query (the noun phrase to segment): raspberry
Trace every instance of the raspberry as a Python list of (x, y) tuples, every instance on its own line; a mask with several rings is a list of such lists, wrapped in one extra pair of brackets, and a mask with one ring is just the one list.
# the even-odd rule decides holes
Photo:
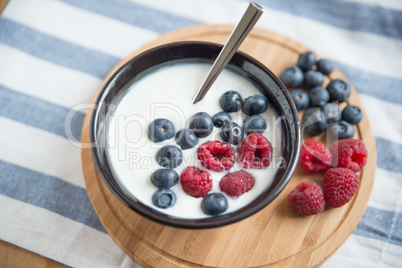
[(235, 161), (235, 149), (230, 144), (218, 141), (207, 141), (198, 148), (197, 152), (197, 156), (203, 166), (211, 170), (219, 172), (230, 169), (234, 165)]
[(356, 172), (360, 171), (366, 163), (368, 154), (364, 144), (361, 140), (357, 139), (344, 139), (342, 140), (338, 140), (333, 143), (330, 149), (333, 156), (333, 166), (338, 167), (348, 168)]
[(345, 168), (331, 168), (324, 174), (323, 183), (323, 187), (325, 200), (328, 206), (333, 208), (340, 207), (349, 202), (349, 201), (357, 191), (359, 187), (360, 183), (359, 177), (356, 173), (349, 169)]
[(317, 173), (322, 172), (328, 170), (331, 166), (332, 155), (328, 148), (324, 145), (318, 141), (313, 139), (305, 141), (301, 148), (299, 164), (305, 171), (310, 172)]
[(239, 170), (241, 171), (238, 171), (226, 174), (220, 181), (219, 185), (221, 190), (227, 194), (233, 197), (237, 197), (247, 192), (253, 188), (254, 184), (254, 179), (251, 175), (251, 174), (243, 170)]
[(303, 182), (298, 185), (294, 190), (292, 190), (288, 196), (288, 204), (291, 209), (295, 212), (302, 215), (314, 215), (319, 213), (323, 211), (325, 207), (325, 203), (323, 191), (321, 187), (317, 183), (313, 182)]
[(209, 173), (198, 168), (194, 166), (189, 166), (184, 169), (180, 176), (180, 180), (183, 190), (189, 195), (197, 198), (200, 197), (205, 197), (212, 188), (212, 177)]
[(243, 140), (238, 148), (239, 158), (241, 162), (243, 168), (247, 168), (262, 169), (267, 167), (270, 165), (272, 157), (272, 145), (266, 137), (261, 134), (257, 133), (250, 134)]

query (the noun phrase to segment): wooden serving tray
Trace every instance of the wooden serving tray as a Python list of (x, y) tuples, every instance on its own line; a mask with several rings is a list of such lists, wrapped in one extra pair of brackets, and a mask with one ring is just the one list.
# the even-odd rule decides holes
[[(175, 228), (156, 223), (141, 216), (123, 205), (111, 192), (103, 182), (95, 168), (89, 148), (82, 148), (82, 163), (84, 176), (88, 193), (98, 217), (109, 234), (126, 253), (141, 265), (153, 267), (199, 267), (203, 266), (218, 267), (245, 267), (278, 266), (308, 267), (320, 265), (335, 252), (355, 229), (366, 208), (373, 185), (376, 163), (375, 141), (365, 112), (364, 120), (357, 126), (356, 137), (363, 140), (369, 153), (368, 163), (361, 172), (361, 183), (359, 191), (347, 205), (336, 209), (326, 209), (318, 215), (303, 217), (291, 212), (287, 204), (287, 195), (302, 181), (314, 181), (321, 185), (323, 174), (308, 174), (298, 167), (292, 179), (280, 195), (269, 205), (258, 213), (237, 223), (215, 229), (196, 230)], [(254, 29), (239, 49), (259, 60), (274, 72), (278, 76), (285, 67), (295, 64), (300, 53), (308, 50), (308, 48), (286, 37), (260, 29)], [(168, 33), (139, 49), (113, 69), (109, 75), (130, 58), (152, 47), (171, 42), (189, 40), (207, 41), (224, 44), (235, 26), (223, 25), (200, 25)], [(83, 144), (89, 142), (89, 125), (90, 113), (88, 113), (83, 126), (82, 137)], [(348, 101), (364, 109), (354, 88)], [(331, 79), (338, 78), (346, 79), (337, 68), (330, 76)], [(326, 137), (317, 137), (325, 142)]]

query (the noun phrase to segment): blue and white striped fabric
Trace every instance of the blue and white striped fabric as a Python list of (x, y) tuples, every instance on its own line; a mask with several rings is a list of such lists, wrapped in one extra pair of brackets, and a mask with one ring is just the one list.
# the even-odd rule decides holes
[[(242, 0), (129, 0), (11, 0), (0, 19), (0, 239), (74, 267), (132, 267), (137, 265), (115, 244), (105, 231), (93, 210), (85, 188), (81, 167), (79, 147), (67, 139), (64, 123), (70, 109), (91, 101), (106, 74), (122, 59), (146, 43), (169, 31), (196, 24), (236, 24), (249, 3)], [(402, 0), (258, 0), (266, 11), (256, 26), (285, 35), (309, 47), (328, 59), (332, 59), (354, 85), (367, 111), (376, 139), (378, 159), (375, 183), (366, 212), (351, 237), (322, 267), (401, 267), (402, 259), (402, 21)], [(84, 112), (79, 112), (72, 119), (72, 137), (79, 141)]]

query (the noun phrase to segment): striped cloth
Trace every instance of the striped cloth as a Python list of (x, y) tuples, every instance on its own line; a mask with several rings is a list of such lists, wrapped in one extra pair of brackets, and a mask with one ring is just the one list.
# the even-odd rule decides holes
[[(242, 0), (129, 0), (10, 0), (0, 19), (0, 239), (14, 244), (68, 265), (76, 267), (134, 267), (138, 265), (123, 253), (108, 235), (95, 214), (87, 194), (81, 169), (79, 142), (70, 142), (71, 138), (79, 141), (84, 115), (81, 105), (90, 102), (108, 71), (122, 59), (141, 46), (167, 32), (195, 24), (236, 24), (249, 3)], [(266, 10), (256, 27), (278, 32), (304, 44), (335, 63), (354, 85), (367, 111), (376, 140), (378, 159), (374, 188), (365, 213), (354, 232), (336, 253), (322, 267), (401, 267), (402, 259), (402, 34), (402, 0), (258, 0)], [(64, 126), (65, 119), (72, 108), (80, 111), (71, 119), (72, 130), (68, 141)]]

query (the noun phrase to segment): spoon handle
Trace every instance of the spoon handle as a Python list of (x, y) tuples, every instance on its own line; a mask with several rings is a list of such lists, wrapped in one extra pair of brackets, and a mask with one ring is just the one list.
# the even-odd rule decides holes
[(239, 47), (244, 40), (252, 29), (264, 11), (262, 7), (257, 4), (251, 1), (248, 7), (243, 16), (231, 34), (228, 40), (222, 49), (202, 85), (197, 92), (193, 100), (193, 104), (194, 104), (203, 99), (207, 92), (221, 72), (225, 67)]

